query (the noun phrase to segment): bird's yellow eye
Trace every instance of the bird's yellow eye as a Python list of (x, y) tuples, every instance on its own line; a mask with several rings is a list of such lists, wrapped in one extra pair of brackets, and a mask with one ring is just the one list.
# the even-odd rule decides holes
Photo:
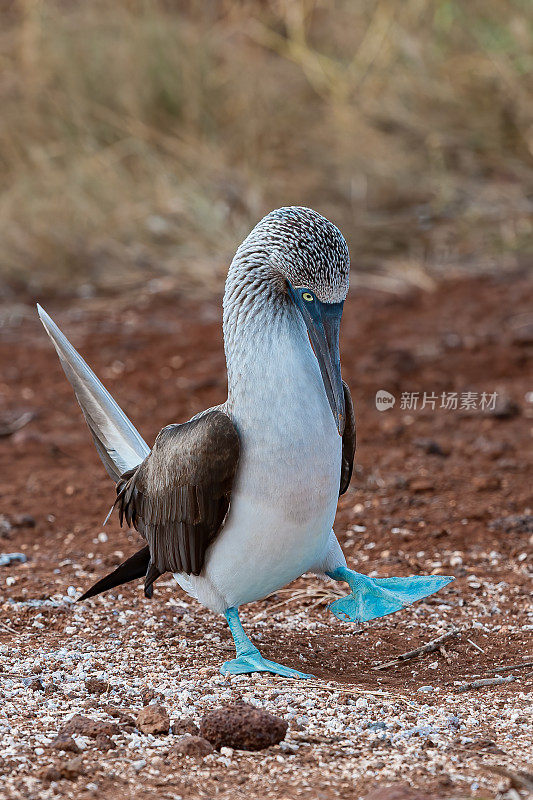
[(314, 301), (312, 300), (314, 299), (312, 294), (308, 292), (304, 292), (302, 295), (302, 297), (305, 301), (310, 302)]

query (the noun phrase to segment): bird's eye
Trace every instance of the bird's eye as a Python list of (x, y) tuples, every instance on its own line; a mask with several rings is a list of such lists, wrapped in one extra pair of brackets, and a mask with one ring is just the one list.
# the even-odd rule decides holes
[(304, 292), (302, 295), (302, 298), (307, 302), (312, 302), (313, 300), (314, 299), (312, 294), (308, 292)]

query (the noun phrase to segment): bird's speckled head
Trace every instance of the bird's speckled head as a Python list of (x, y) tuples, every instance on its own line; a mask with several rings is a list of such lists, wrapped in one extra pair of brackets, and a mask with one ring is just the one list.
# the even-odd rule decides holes
[[(224, 297), (224, 337), (228, 370), (229, 395), (243, 377), (243, 354), (248, 353), (255, 360), (257, 351), (249, 345), (254, 339), (258, 342), (266, 339), (270, 342), (286, 341), (292, 336), (295, 347), (301, 347), (302, 358), (312, 350), (318, 363), (325, 391), (339, 435), (343, 434), (345, 419), (345, 402), (340, 363), (339, 338), (341, 319), (349, 282), (349, 255), (346, 243), (338, 228), (318, 213), (305, 207), (284, 207), (271, 212), (258, 223), (238, 249), (229, 270)], [(274, 360), (269, 360), (277, 364), (283, 357), (283, 347), (276, 345)]]
[(340, 230), (326, 218), (309, 208), (293, 206), (280, 208), (269, 213), (254, 228), (238, 250), (237, 256), (259, 255), (264, 266), (269, 265), (270, 279), (284, 292), (286, 279), (295, 287), (306, 287), (313, 291), (319, 301), (326, 303), (335, 303), (344, 301), (348, 290), (350, 262), (347, 244)]

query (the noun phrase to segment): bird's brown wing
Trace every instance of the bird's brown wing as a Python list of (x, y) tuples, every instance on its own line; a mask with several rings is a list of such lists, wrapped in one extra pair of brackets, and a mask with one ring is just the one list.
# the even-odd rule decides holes
[(219, 533), (229, 508), (231, 492), (238, 464), (240, 447), (237, 431), (226, 414), (217, 409), (206, 413), (186, 423), (167, 426), (158, 435), (151, 453), (137, 468), (124, 474), (117, 485), (117, 502), (121, 524), (123, 519), (138, 530), (149, 546), (150, 559), (145, 586), (146, 593), (151, 594), (151, 583), (161, 574), (168, 571), (198, 575), (203, 568), (206, 550)]
[(348, 385), (343, 381), (346, 420), (342, 440), (342, 458), (340, 487), (339, 496), (345, 493), (349, 486), (353, 470), (354, 459), (356, 446), (356, 429), (354, 409), (350, 391)]

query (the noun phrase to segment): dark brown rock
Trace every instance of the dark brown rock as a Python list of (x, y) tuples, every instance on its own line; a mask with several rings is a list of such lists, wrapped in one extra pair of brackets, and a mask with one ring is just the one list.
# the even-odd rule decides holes
[(108, 682), (97, 678), (90, 678), (85, 681), (85, 687), (90, 693), (99, 695), (108, 691), (110, 687)]
[(62, 750), (67, 752), (71, 752), (76, 754), (80, 752), (80, 749), (74, 740), (70, 735), (64, 733), (60, 733), (50, 744), (50, 748), (58, 750)]
[(123, 709), (110, 705), (102, 706), (106, 712), (111, 716), (118, 719), (120, 726), (135, 727), (135, 721), (129, 709)]
[(285, 737), (288, 727), (288, 723), (264, 710), (245, 703), (239, 703), (232, 705), (227, 705), (208, 712), (200, 722), (200, 735), (209, 741), (217, 749), (223, 746), (244, 750), (260, 750), (279, 743)]
[(11, 523), (14, 528), (33, 528), (36, 526), (36, 522), (35, 518), (31, 515), (22, 513), (13, 515), (11, 519)]
[(448, 447), (444, 447), (437, 441), (427, 438), (418, 438), (414, 440), (413, 444), (427, 454), (445, 457), (449, 455), (450, 451)]
[(193, 736), (199, 736), (199, 728), (191, 717), (184, 717), (173, 721), (171, 728), (171, 732), (176, 735), (180, 735), (189, 734)]
[(35, 678), (29, 683), (28, 688), (34, 691), (40, 691), (44, 692), (45, 691), (45, 687), (42, 682), (39, 678)]
[(198, 758), (202, 758), (215, 751), (212, 744), (205, 738), (199, 736), (188, 734), (179, 737), (175, 745), (171, 748), (170, 753), (182, 756), (186, 756)]
[(63, 779), (75, 781), (80, 776), (84, 774), (84, 770), (81, 755), (64, 761), (55, 766), (51, 766), (43, 768), (37, 773), (40, 779), (47, 783)]
[(170, 721), (168, 713), (164, 706), (154, 704), (143, 707), (137, 717), (137, 726), (140, 731), (147, 734), (168, 734), (170, 727)]
[(107, 735), (102, 734), (97, 736), (95, 740), (94, 745), (98, 750), (105, 752), (117, 748), (115, 742)]
[(60, 729), (57, 735), (66, 734), (74, 734), (87, 736), (91, 738), (96, 738), (100, 735), (104, 735), (111, 736), (120, 732), (118, 725), (115, 723), (97, 720), (81, 715), (73, 715)]
[(53, 767), (44, 767), (37, 772), (37, 775), (42, 782), (49, 783), (53, 781), (57, 781), (61, 779), (61, 773), (57, 768)]
[(70, 780), (74, 780), (85, 773), (84, 772), (81, 756), (77, 756), (64, 762), (59, 766), (59, 770), (61, 777)]

